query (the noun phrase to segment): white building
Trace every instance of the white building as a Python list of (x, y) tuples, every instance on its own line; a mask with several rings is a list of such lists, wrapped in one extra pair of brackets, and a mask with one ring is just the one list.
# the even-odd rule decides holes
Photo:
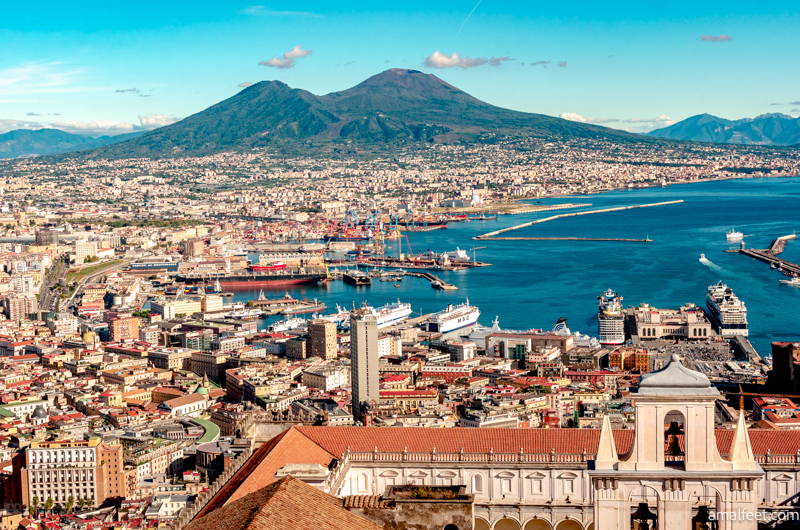
[(197, 417), (207, 408), (206, 396), (196, 393), (176, 398), (160, 403), (158, 407), (160, 410), (164, 410), (168, 412), (173, 416), (184, 416)]
[(325, 391), (330, 391), (350, 384), (349, 371), (349, 367), (337, 366), (329, 366), (321, 365), (312, 367), (304, 371), (302, 377), (302, 383), (309, 388), (319, 389)]

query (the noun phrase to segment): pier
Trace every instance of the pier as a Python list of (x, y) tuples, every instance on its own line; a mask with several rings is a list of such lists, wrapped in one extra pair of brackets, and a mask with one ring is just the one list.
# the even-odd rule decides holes
[(428, 280), (431, 282), (431, 286), (436, 289), (451, 291), (452, 290), (457, 290), (456, 286), (445, 282), (432, 274), (425, 272), (410, 272), (405, 275), (420, 277)]
[[(670, 205), (685, 202), (682, 200), (626, 206), (579, 212), (560, 214), (540, 219), (498, 230), (474, 237), (473, 240), (487, 240), (506, 239), (504, 238), (497, 238), (498, 235), (504, 233), (562, 218), (603, 213), (607, 213), (634, 209)], [(631, 241), (623, 239), (606, 239), (556, 238), (552, 240), (572, 240)], [(520, 238), (518, 239), (535, 240), (534, 238)], [(632, 240), (635, 241), (648, 241), (646, 240)], [(548, 240), (548, 238), (543, 238), (543, 240)]]
[(490, 238), (484, 238), (484, 240), (490, 240), (497, 241), (501, 240), (518, 241), (589, 241), (612, 242), (653, 242), (653, 240), (648, 238), (644, 239), (607, 238), (592, 238), (570, 237), (494, 237)]
[(750, 257), (781, 269), (786, 272), (800, 276), (800, 265), (788, 261), (776, 256), (784, 250), (787, 241), (797, 238), (795, 234), (791, 234), (786, 236), (782, 236), (773, 241), (769, 248), (765, 249), (751, 249), (741, 248), (737, 250), (733, 250), (730, 252), (736, 252)]

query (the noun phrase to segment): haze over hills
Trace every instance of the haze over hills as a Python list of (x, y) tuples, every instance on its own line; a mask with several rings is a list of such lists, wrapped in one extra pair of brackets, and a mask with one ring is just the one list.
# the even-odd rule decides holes
[(788, 146), (800, 143), (800, 119), (788, 115), (775, 113), (761, 115), (754, 118), (749, 118), (738, 120), (728, 120), (707, 114), (703, 114), (691, 117), (667, 127), (650, 132), (650, 136), (677, 140), (756, 145)]
[(432, 75), (413, 70), (391, 69), (372, 77), (350, 89), (318, 97), (305, 90), (294, 89), (279, 81), (264, 81), (253, 85), (225, 100), (181, 121), (147, 133), (136, 139), (87, 152), (86, 156), (107, 158), (191, 155), (227, 150), (270, 146), (288, 151), (326, 144), (332, 146), (383, 147), (410, 142), (451, 142), (472, 141), (487, 133), (578, 137), (641, 141), (648, 138), (622, 131), (542, 115), (509, 110), (485, 103)]
[(140, 135), (140, 132), (131, 133), (114, 136), (88, 137), (69, 133), (57, 129), (45, 128), (44, 129), (32, 130), (19, 129), (0, 135), (0, 159), (42, 155), (58, 154), (75, 151), (94, 148), (130, 139)]

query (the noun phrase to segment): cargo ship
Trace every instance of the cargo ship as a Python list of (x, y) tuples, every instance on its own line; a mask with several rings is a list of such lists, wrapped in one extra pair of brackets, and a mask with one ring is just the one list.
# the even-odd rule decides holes
[(344, 282), (356, 286), (367, 286), (371, 285), (371, 278), (365, 272), (358, 270), (352, 270), (354, 271), (349, 271), (343, 274), (342, 278)]
[(619, 345), (624, 343), (625, 339), (625, 329), (623, 309), (621, 303), (623, 299), (615, 291), (609, 289), (598, 297), (599, 302), (598, 323), (599, 343), (605, 345)]
[(328, 279), (327, 269), (323, 267), (286, 267), (280, 269), (258, 270), (247, 270), (239, 272), (228, 272), (216, 273), (210, 277), (208, 273), (179, 273), (175, 280), (188, 284), (197, 284), (214, 280), (218, 281), (220, 286), (227, 288), (256, 288), (295, 284), (314, 283)]
[(448, 333), (452, 331), (470, 326), (476, 324), (480, 315), (480, 310), (476, 307), (470, 305), (468, 298), (465, 303), (456, 305), (449, 304), (446, 309), (431, 315), (427, 324), (426, 331), (431, 332)]
[(745, 304), (734, 294), (732, 290), (720, 281), (718, 284), (709, 286), (706, 299), (708, 315), (718, 334), (723, 337), (748, 336), (747, 310)]

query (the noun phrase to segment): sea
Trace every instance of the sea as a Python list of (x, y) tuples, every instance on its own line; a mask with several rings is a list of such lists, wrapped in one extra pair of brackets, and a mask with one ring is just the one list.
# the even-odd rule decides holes
[[(749, 178), (543, 199), (529, 202), (550, 205), (569, 203), (591, 203), (578, 209), (500, 216), (498, 220), (450, 223), (446, 229), (407, 234), (413, 252), (463, 250), (492, 266), (455, 272), (433, 272), (459, 289), (455, 291), (435, 291), (426, 279), (407, 277), (396, 288), (393, 282), (374, 281), (370, 287), (355, 287), (338, 280), (318, 285), (286, 286), (264, 293), (269, 298), (289, 295), (325, 301), (331, 313), (339, 306), (349, 309), (365, 301), (376, 307), (399, 300), (411, 304), (416, 315), (434, 312), (465, 301), (480, 308), (480, 324), (489, 325), (497, 316), (502, 329), (551, 329), (560, 317), (566, 317), (570, 330), (597, 336), (597, 297), (609, 287), (622, 295), (624, 307), (646, 303), (657, 308), (677, 308), (689, 302), (704, 307), (707, 287), (722, 280), (747, 306), (751, 342), (762, 357), (770, 357), (772, 341), (800, 341), (800, 289), (778, 283), (784, 276), (767, 265), (740, 254), (724, 252), (739, 245), (726, 241), (726, 232), (734, 228), (743, 233), (747, 248), (766, 248), (776, 237), (800, 230), (800, 178)], [(562, 213), (679, 200), (679, 204), (563, 218), (508, 232), (503, 236), (649, 239), (653, 242), (536, 241), (476, 241), (471, 238), (487, 232)], [(800, 264), (800, 239), (789, 242), (780, 257)], [(255, 300), (260, 290), (236, 292), (235, 301)], [(387, 254), (398, 255), (397, 240), (387, 243)], [(282, 317), (260, 320), (260, 328)], [(409, 253), (404, 237), (402, 252)]]

